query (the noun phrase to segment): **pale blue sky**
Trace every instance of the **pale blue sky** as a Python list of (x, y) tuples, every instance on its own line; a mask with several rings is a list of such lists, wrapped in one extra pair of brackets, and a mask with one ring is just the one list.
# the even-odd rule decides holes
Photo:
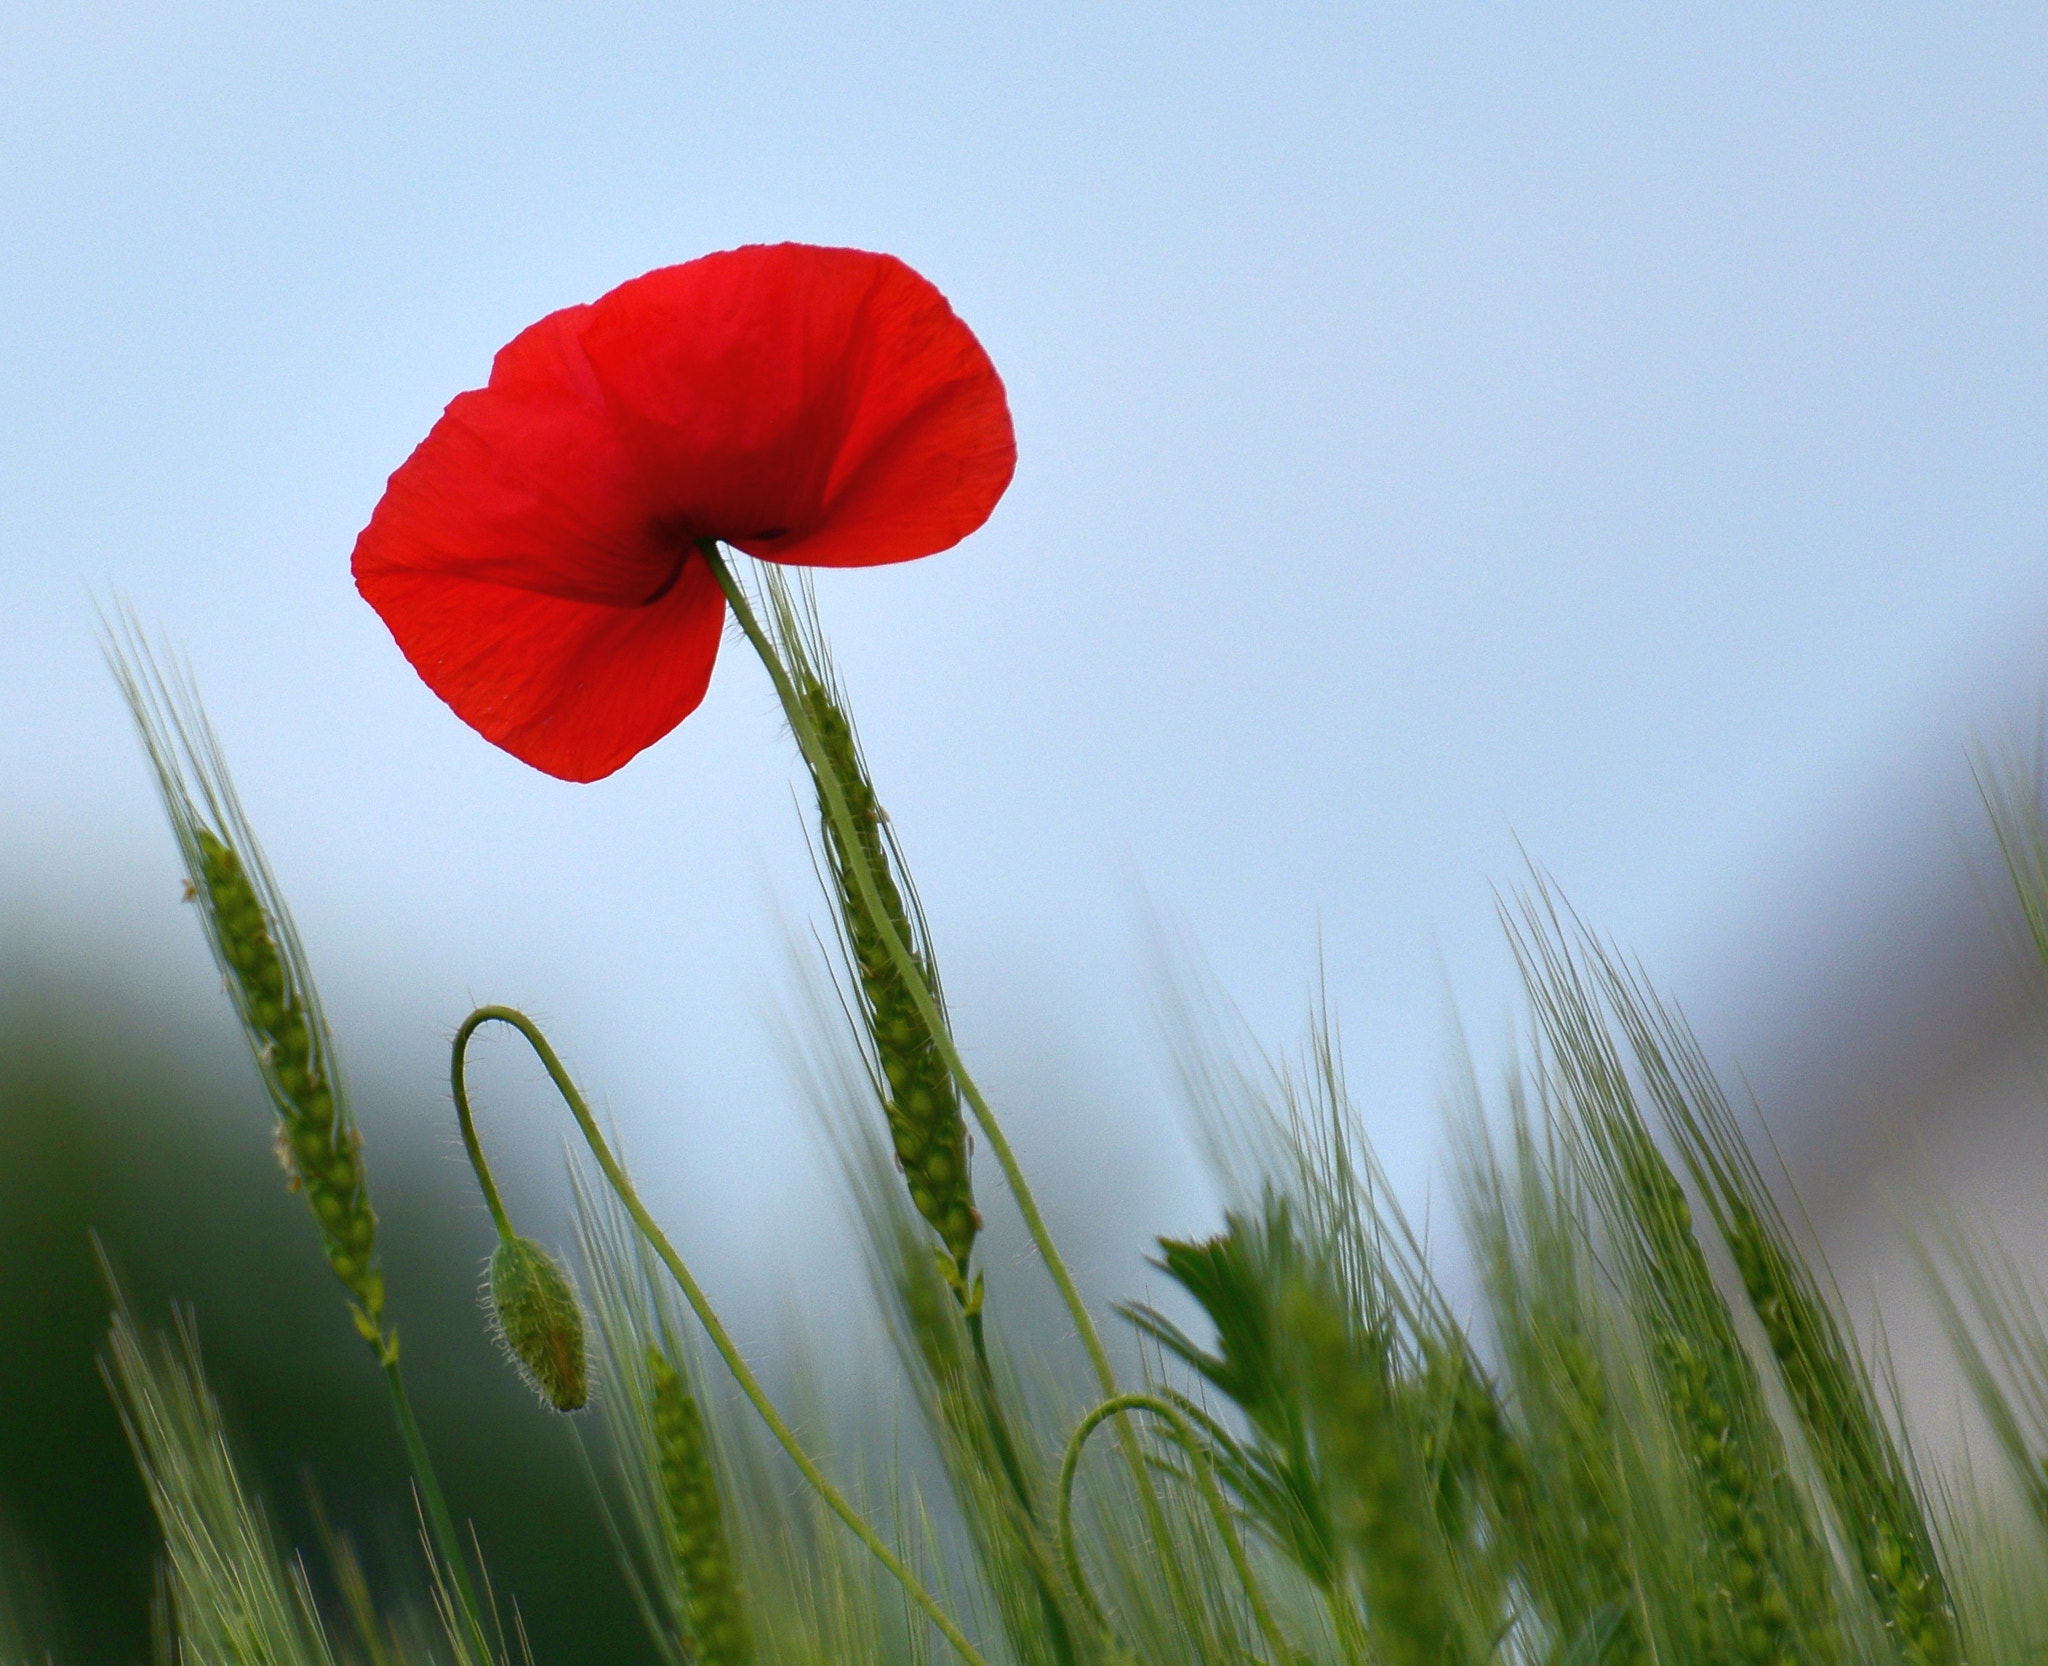
[(1373, 1125), (1406, 1186), (1426, 1172), (1450, 993), (1489, 1058), (1511, 985), (1488, 894), (1528, 852), (1739, 1050), (1831, 992), (1843, 958), (1910, 952), (1881, 921), (1968, 900), (1949, 817), (1970, 818), (1963, 743), (2029, 709), (2048, 673), (2048, 16), (2037, 7), (1183, 7), (16, 4), (0, 45), (0, 908), (111, 951), (220, 1023), (146, 779), (93, 645), (89, 590), (118, 590), (188, 651), (351, 1047), (393, 1053), (419, 1097), (370, 1118), (442, 1117), (439, 1046), (473, 996), (531, 1005), (617, 1109), (658, 1193), (712, 1259), (775, 1254), (805, 1136), (767, 1021), (790, 986), (777, 916), (812, 906), (786, 748), (757, 668), (730, 650), (701, 713), (608, 784), (568, 788), (494, 753), (422, 689), (348, 581), (347, 555), (390, 469), (525, 322), (653, 266), (746, 241), (790, 238), (891, 250), (933, 278), (982, 337), (1011, 389), (1022, 460), (988, 529), (936, 560), (821, 587), (884, 794), (920, 875), (962, 1028), (1030, 1156), (1079, 1158), (1066, 1208), (1122, 1208), (1119, 1242), (1204, 1221), (1146, 1017), (1145, 900), (1186, 925), (1262, 1031), (1294, 1033), (1322, 950)]

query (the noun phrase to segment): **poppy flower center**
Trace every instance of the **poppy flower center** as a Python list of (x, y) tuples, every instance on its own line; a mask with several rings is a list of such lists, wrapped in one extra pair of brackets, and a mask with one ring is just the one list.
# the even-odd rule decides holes
[(686, 544), (677, 554), (674, 563), (666, 576), (658, 586), (637, 605), (644, 607), (651, 606), (660, 601), (674, 589), (695, 547)]
[[(698, 540), (680, 532), (671, 526), (657, 523), (653, 530), (658, 542), (676, 546), (675, 559), (659, 585), (634, 606), (649, 607), (659, 602), (674, 589), (691, 557), (697, 550)], [(743, 541), (747, 543), (767, 543), (787, 536), (787, 528), (778, 526), (748, 535)]]

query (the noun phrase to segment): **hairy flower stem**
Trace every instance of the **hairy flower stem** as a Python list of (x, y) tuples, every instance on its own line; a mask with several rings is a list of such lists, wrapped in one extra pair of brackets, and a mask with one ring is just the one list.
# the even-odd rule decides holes
[(470, 1114), (465, 1072), (467, 1046), (475, 1031), (487, 1022), (501, 1022), (518, 1031), (530, 1044), (569, 1110), (603, 1175), (636, 1227), (669, 1272), (741, 1390), (783, 1449), (830, 1509), (847, 1525), (970, 1666), (990, 1666), (930, 1593), (819, 1468), (776, 1409), (682, 1259), (639, 1198), (629, 1176), (613, 1154), (585, 1100), (549, 1042), (534, 1022), (516, 1009), (493, 1005), (477, 1008), (458, 1029), (451, 1050), (451, 1084), (459, 1119), (468, 1127)]
[[(998, 1161), (1032, 1241), (1071, 1316), (1104, 1394), (1115, 1395), (1119, 1386), (1097, 1328), (1045, 1224), (1025, 1176), (987, 1101), (968, 1072), (913, 952), (891, 923), (867, 865), (853, 862), (849, 869), (868, 917)], [(773, 684), (841, 842), (849, 849), (859, 849), (861, 832), (829, 761), (820, 754), (798, 691), (715, 540), (702, 539), (698, 546)]]
[[(916, 955), (892, 924), (869, 864), (857, 862), (848, 865), (865, 913), (910, 996), (921, 1019), (995, 1155), (1032, 1242), (1071, 1317), (1103, 1394), (1114, 1398), (1121, 1390), (1098, 1330), (1045, 1223), (1027, 1179), (995, 1115), (965, 1065)], [(849, 851), (861, 848), (861, 830), (785, 665), (714, 539), (699, 539), (698, 546), (775, 689), (841, 845)], [(1118, 1437), (1154, 1542), (1162, 1548), (1170, 1543), (1166, 1522), (1134, 1435), (1123, 1421), (1118, 1422)]]

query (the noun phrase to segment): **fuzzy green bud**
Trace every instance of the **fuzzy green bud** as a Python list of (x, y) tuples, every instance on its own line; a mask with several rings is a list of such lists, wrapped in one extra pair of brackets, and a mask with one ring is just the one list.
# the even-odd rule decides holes
[(589, 1391), (583, 1316), (572, 1281), (557, 1260), (530, 1239), (502, 1238), (490, 1258), (489, 1302), (498, 1336), (526, 1380), (553, 1408), (566, 1413), (586, 1405)]

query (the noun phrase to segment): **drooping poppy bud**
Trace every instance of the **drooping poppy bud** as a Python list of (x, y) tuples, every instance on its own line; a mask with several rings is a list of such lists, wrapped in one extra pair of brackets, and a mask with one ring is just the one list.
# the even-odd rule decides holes
[(520, 1369), (521, 1376), (555, 1409), (566, 1413), (583, 1408), (589, 1397), (583, 1314), (571, 1278), (555, 1258), (528, 1238), (502, 1237), (491, 1257), (488, 1282), (489, 1302), (499, 1338)]

